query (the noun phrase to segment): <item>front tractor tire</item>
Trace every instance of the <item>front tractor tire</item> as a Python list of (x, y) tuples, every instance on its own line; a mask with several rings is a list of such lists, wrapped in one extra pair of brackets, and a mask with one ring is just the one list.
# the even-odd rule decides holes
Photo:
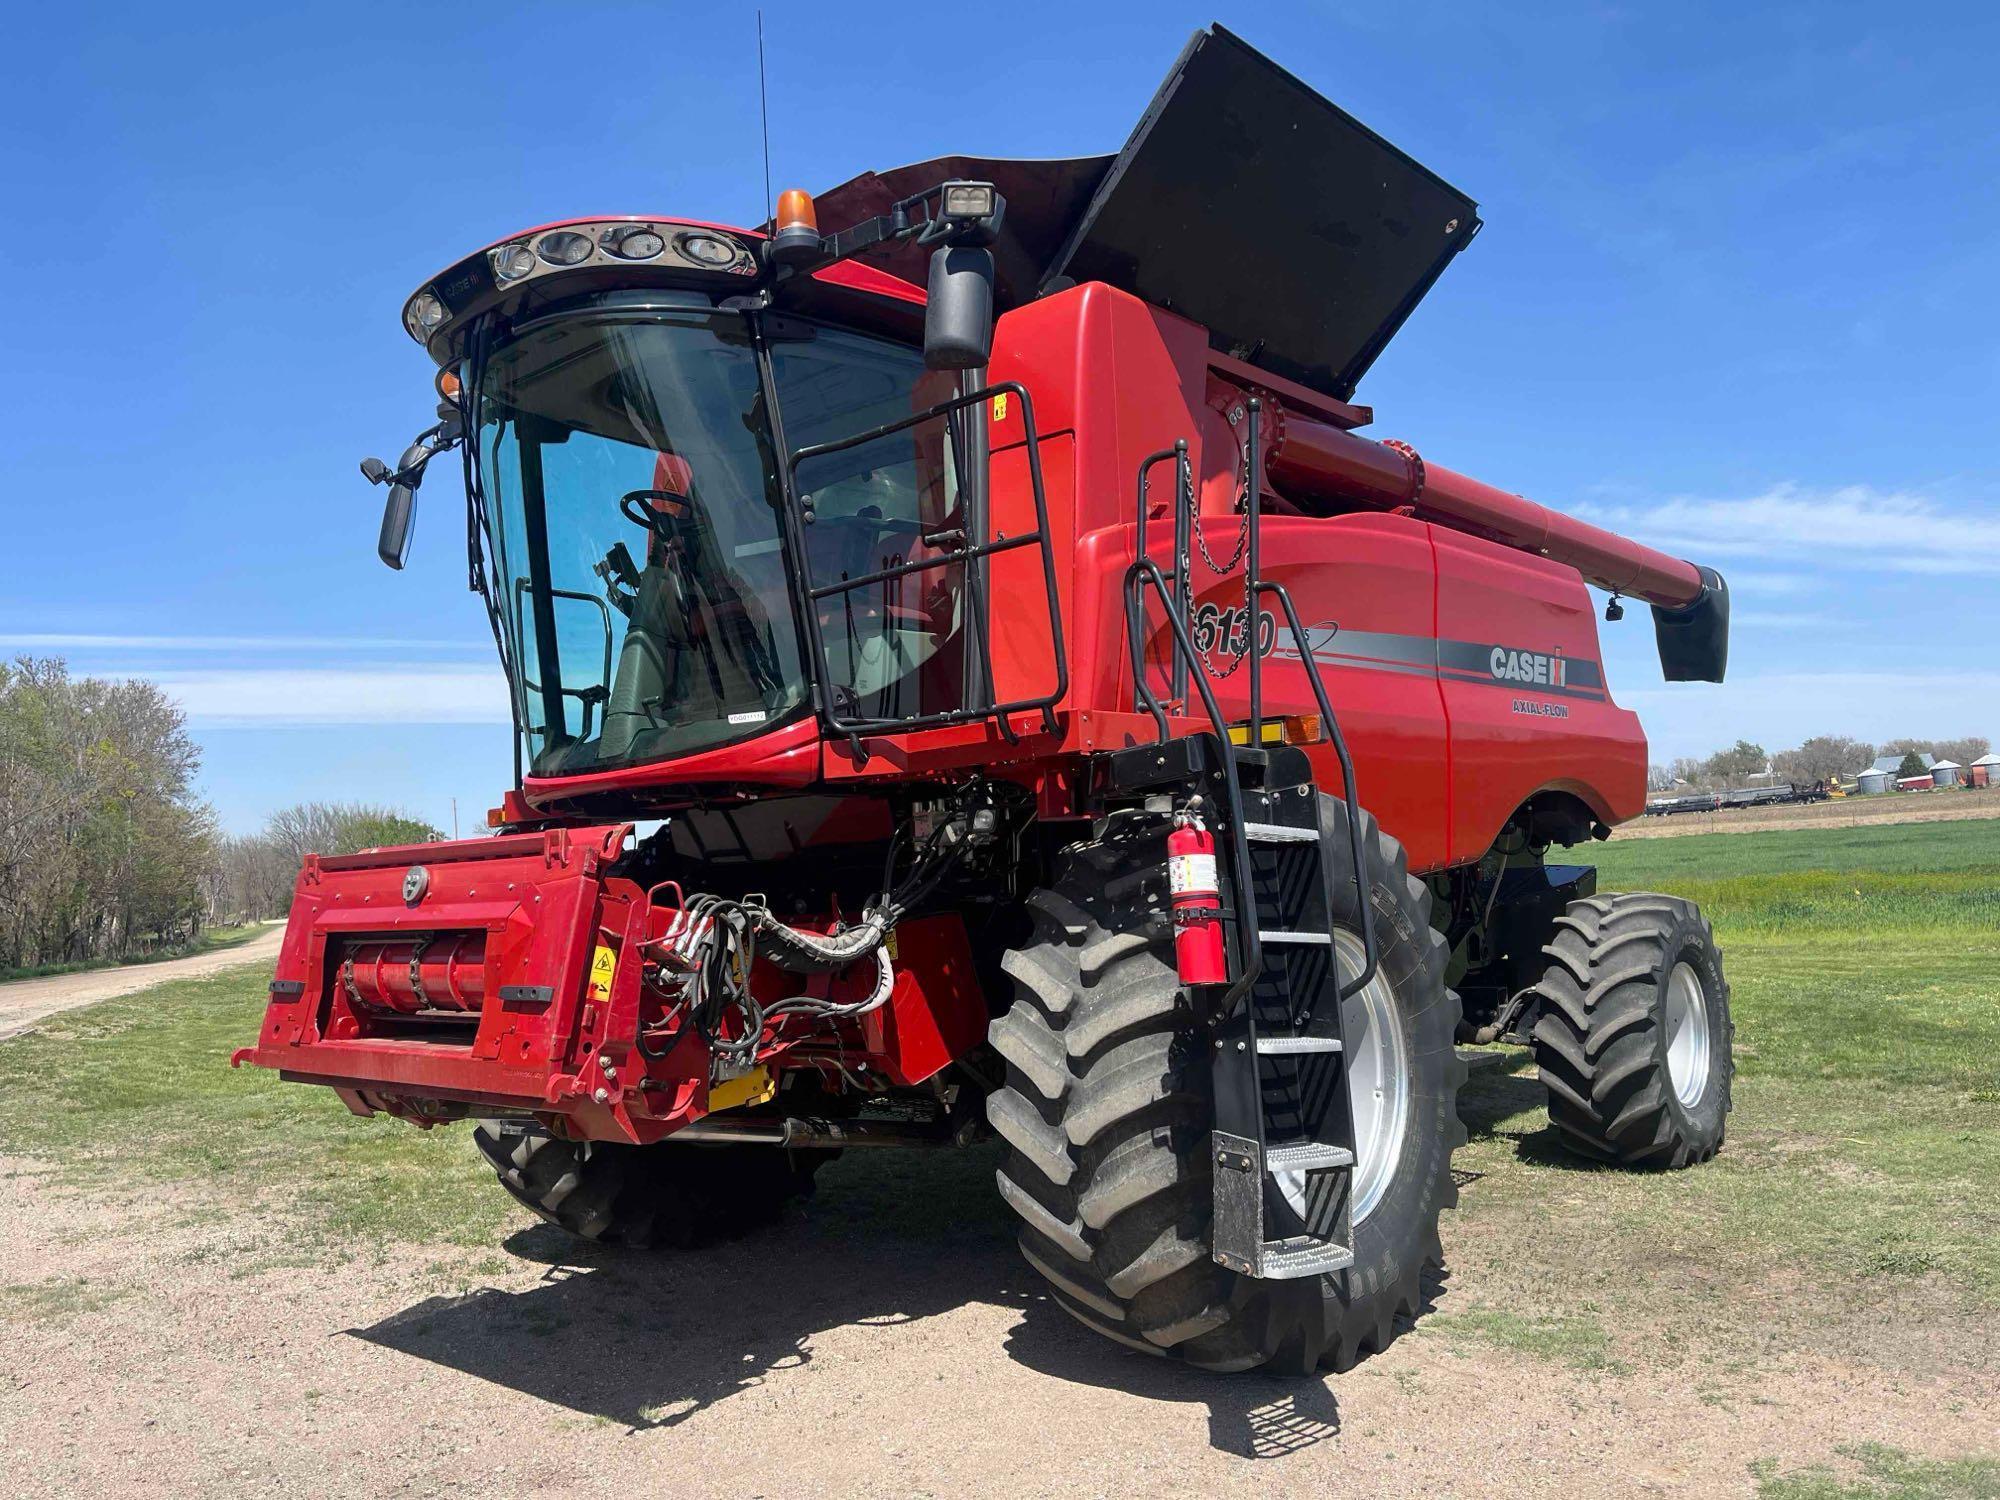
[(1656, 893), (1597, 895), (1569, 904), (1544, 951), (1550, 962), (1535, 990), (1538, 1014), (1531, 1036), (1552, 1122), (1563, 1145), (1587, 1158), (1641, 1168), (1680, 1168), (1712, 1158), (1723, 1142), (1731, 1102), (1733, 1026), (1721, 960), (1710, 926), (1693, 903)]
[[(1354, 1224), (1355, 1264), (1347, 1271), (1295, 1280), (1257, 1280), (1223, 1268), (1212, 1260), (1210, 1041), (1176, 972), (1166, 877), (1166, 818), (1134, 811), (1115, 813), (1063, 857), (1053, 885), (1029, 896), (1033, 939), (1003, 958), (1016, 998), (989, 1035), (1007, 1066), (1006, 1085), (988, 1097), (989, 1120), (1011, 1149), (998, 1175), (999, 1191), (1021, 1220), (1020, 1247), (1064, 1311), (1090, 1328), (1133, 1349), (1218, 1371), (1345, 1369), (1386, 1345), (1421, 1306), (1426, 1275), (1441, 1266), (1438, 1214), (1457, 1200), (1449, 1158), (1466, 1136), (1455, 1109), (1464, 1070), (1452, 1047), (1459, 1003), (1443, 983), (1444, 947), (1429, 923), (1429, 891), (1409, 875), (1403, 850), (1363, 813), (1366, 874), (1387, 998), (1398, 1044), (1378, 1048), (1403, 1071), (1407, 1105), (1371, 1210)], [(1322, 850), (1338, 861), (1335, 927), (1359, 932), (1344, 803), (1321, 797)]]
[(829, 1152), (788, 1151), (776, 1146), (661, 1143), (649, 1146), (560, 1139), (533, 1125), (484, 1118), (475, 1122), (474, 1141), (508, 1193), (543, 1219), (583, 1239), (629, 1248), (692, 1248), (734, 1238), (778, 1219), (788, 1201), (811, 1192), (813, 1175)]

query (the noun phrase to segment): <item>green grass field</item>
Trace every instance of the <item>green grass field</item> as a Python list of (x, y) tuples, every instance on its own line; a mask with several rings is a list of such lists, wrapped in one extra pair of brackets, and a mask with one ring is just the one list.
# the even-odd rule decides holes
[[(1984, 822), (1693, 836), (1598, 846), (1601, 889), (1656, 889), (1696, 899), (1713, 920), (1731, 984), (1738, 1067), (1728, 1142), (1715, 1161), (1687, 1172), (1649, 1177), (1576, 1165), (1550, 1142), (1530, 1056), (1512, 1051), (1503, 1069), (1476, 1075), (1461, 1103), (1474, 1135), (1458, 1164), (1485, 1175), (1465, 1193), (1459, 1239), (1472, 1269), (1474, 1314), (1459, 1332), (1529, 1350), (1555, 1343), (1580, 1367), (1698, 1347), (1737, 1361), (1784, 1349), (1850, 1340), (1865, 1350), (1870, 1324), (1889, 1306), (1948, 1330), (1969, 1314), (1988, 1328), (2000, 1301), (2000, 1113), (2000, 825)], [(1501, 1306), (1548, 1306), (1547, 1318), (1495, 1318)], [(1699, 1318), (1684, 1316), (1691, 1290), (1703, 1301)]]

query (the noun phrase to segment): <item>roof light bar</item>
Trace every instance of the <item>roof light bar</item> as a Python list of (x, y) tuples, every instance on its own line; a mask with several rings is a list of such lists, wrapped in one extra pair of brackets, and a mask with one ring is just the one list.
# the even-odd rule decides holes
[(547, 278), (585, 271), (682, 271), (754, 278), (761, 268), (751, 244), (726, 231), (699, 230), (668, 222), (619, 219), (581, 222), (551, 228), (505, 241), (461, 262), (418, 291), (404, 307), (403, 322), (412, 339), (427, 346), (454, 319), (491, 304), (492, 295)]

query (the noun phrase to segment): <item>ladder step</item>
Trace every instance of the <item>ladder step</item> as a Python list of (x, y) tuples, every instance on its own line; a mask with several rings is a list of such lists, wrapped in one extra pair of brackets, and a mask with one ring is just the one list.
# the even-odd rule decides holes
[(1349, 1247), (1306, 1237), (1263, 1242), (1261, 1258), (1261, 1275), (1267, 1279), (1296, 1279), (1346, 1269), (1354, 1264), (1354, 1254)]
[(1246, 822), (1243, 827), (1247, 841), (1261, 843), (1317, 843), (1320, 837), (1318, 829), (1257, 822)]
[(1285, 1056), (1342, 1052), (1343, 1042), (1337, 1038), (1314, 1036), (1287, 1036), (1283, 1037), (1259, 1037), (1256, 1043), (1257, 1054), (1268, 1056)]
[(1260, 930), (1258, 936), (1263, 943), (1283, 945), (1330, 946), (1332, 942), (1331, 934), (1277, 930)]
[(1264, 1160), (1267, 1170), (1273, 1174), (1283, 1172), (1312, 1172), (1352, 1166), (1355, 1161), (1352, 1152), (1341, 1146), (1313, 1142), (1267, 1147)]

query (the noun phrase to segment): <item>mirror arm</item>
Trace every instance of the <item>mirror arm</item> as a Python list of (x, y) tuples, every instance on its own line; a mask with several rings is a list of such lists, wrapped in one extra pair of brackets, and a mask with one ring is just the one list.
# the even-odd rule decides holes
[(400, 571), (405, 560), (413, 523), (415, 495), (429, 461), (459, 445), (463, 437), (462, 421), (453, 413), (420, 434), (403, 453), (395, 470), (373, 456), (362, 461), (361, 472), (371, 483), (390, 487), (378, 540), (378, 556), (385, 565)]

